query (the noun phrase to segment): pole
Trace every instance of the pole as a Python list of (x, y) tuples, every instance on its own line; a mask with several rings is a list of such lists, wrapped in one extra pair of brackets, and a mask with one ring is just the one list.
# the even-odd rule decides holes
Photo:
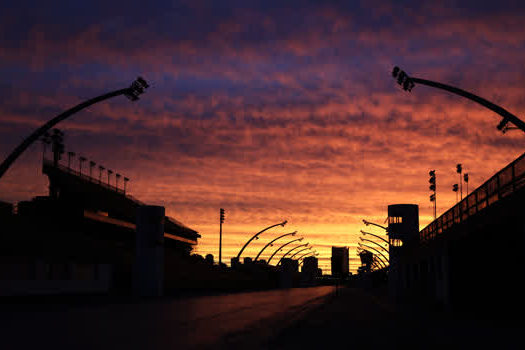
[(0, 178), (2, 177), (16, 159), (35, 141), (60, 122), (79, 111), (94, 104), (119, 95), (125, 95), (132, 100), (137, 100), (139, 94), (143, 92), (148, 86), (146, 82), (140, 77), (135, 81), (134, 81), (130, 87), (114, 91), (91, 99), (81, 103), (70, 109), (60, 114), (46, 123), (31, 134), (18, 146), (9, 155), (0, 165)]
[(221, 266), (222, 260), (222, 225), (224, 221), (224, 216), (225, 210), (222, 208), (220, 208), (220, 226), (219, 245), (219, 266)]
[(263, 247), (254, 260), (255, 261), (257, 261), (260, 256), (265, 249), (270, 246), (273, 246), (273, 243), (278, 240), (284, 237), (289, 235), (294, 236), (298, 232), (296, 231), (293, 232), (284, 234), (278, 237), (271, 241)]
[(222, 220), (220, 220), (220, 227), (219, 250), (219, 266), (221, 266), (222, 260)]
[(241, 255), (244, 250), (247, 246), (253, 239), (258, 238), (259, 235), (267, 230), (276, 226), (280, 226), (284, 227), (286, 225), (287, 221), (283, 221), (283, 222), (269, 226), (266, 228), (260, 231), (250, 238), (241, 249), (238, 254), (236, 258), (238, 259), (236, 260), (240, 260)]
[[(503, 117), (503, 119), (497, 127), (498, 130), (505, 132), (508, 128), (507, 124), (510, 122), (516, 126), (519, 129), (525, 132), (525, 123), (520, 119), (503, 108), (481, 97), (456, 87), (433, 81), (418, 78), (410, 77), (404, 72), (399, 69), (399, 67), (394, 67), (392, 74), (394, 78), (398, 78), (398, 83), (403, 83), (402, 81), (408, 82), (413, 87), (415, 83), (424, 85), (444, 90), (458, 95), (478, 103)], [(407, 89), (404, 90), (411, 91), (411, 87)]]

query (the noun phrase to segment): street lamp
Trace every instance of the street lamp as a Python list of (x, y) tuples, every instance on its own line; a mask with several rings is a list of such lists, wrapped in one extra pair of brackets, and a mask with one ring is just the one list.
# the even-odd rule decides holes
[(277, 249), (274, 252), (270, 257), (268, 260), (268, 265), (269, 265), (272, 259), (275, 255), (275, 254), (281, 250), (286, 246), (294, 242), (298, 241), (302, 241), (303, 239), (303, 237), (297, 239), (295, 239), (288, 242), (282, 245)]
[(307, 247), (296, 252), (291, 256), (290, 255), (290, 259), (293, 259), (293, 257), (302, 252), (306, 250), (312, 249), (312, 247), (310, 246), (308, 247)]
[(375, 237), (383, 241), (389, 245), (391, 244), (385, 239), (379, 236), (372, 233), (367, 232), (362, 230), (359, 231), (364, 235), (368, 235), (367, 234)]
[(0, 178), (2, 177), (16, 159), (35, 141), (60, 122), (83, 109), (94, 104), (119, 95), (124, 95), (133, 101), (139, 100), (138, 96), (144, 92), (149, 86), (143, 78), (138, 77), (129, 87), (104, 94), (81, 103), (74, 107), (60, 114), (46, 123), (31, 134), (18, 146), (9, 155), (0, 165)]
[(386, 249), (386, 248), (382, 246), (378, 243), (374, 241), (360, 237), (361, 242), (362, 241), (365, 241), (370, 242), (376, 245), (386, 252), (387, 253), (389, 253), (388, 249)]
[(383, 229), (388, 232), (388, 228), (384, 226), (380, 225), (376, 223), (371, 222), (364, 219), (362, 220), (363, 222), (366, 226), (371, 225), (376, 226)]
[(509, 122), (515, 125), (517, 129), (519, 129), (525, 132), (525, 123), (520, 119), (503, 108), (485, 99), (471, 93), (455, 87), (432, 81), (408, 76), (403, 70), (396, 66), (393, 68), (392, 75), (397, 81), (398, 84), (402, 86), (404, 90), (410, 92), (416, 83), (444, 90), (461, 96), (476, 102), (493, 111), (503, 117), (503, 118), (496, 128), (504, 133), (511, 128), (508, 125)]
[(282, 222), (277, 224), (272, 225), (262, 230), (257, 233), (246, 242), (246, 243), (241, 249), (236, 258), (239, 261), (241, 255), (244, 250), (249, 243), (254, 239), (258, 238), (259, 235), (267, 230), (276, 226), (280, 226), (284, 227), (286, 225), (287, 221), (286, 220)]
[(309, 243), (305, 243), (305, 244), (298, 245), (295, 247), (291, 249), (284, 254), (276, 265), (279, 265), (284, 258), (290, 253), (296, 249), (304, 246), (308, 246)]
[(260, 256), (265, 249), (269, 246), (273, 246), (273, 243), (281, 238), (282, 238), (289, 235), (294, 236), (296, 235), (297, 231), (295, 231), (293, 232), (284, 234), (278, 237), (271, 241), (261, 249), (261, 250), (257, 255), (254, 261), (257, 261)]

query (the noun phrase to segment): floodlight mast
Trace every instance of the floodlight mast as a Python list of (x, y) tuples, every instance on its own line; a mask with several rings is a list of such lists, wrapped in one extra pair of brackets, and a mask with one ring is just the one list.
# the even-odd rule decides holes
[(395, 66), (392, 72), (392, 76), (397, 79), (398, 84), (402, 86), (404, 90), (410, 92), (416, 83), (444, 90), (461, 96), (476, 102), (502, 116), (503, 118), (496, 128), (504, 133), (511, 128), (507, 125), (510, 122), (523, 132), (525, 132), (525, 122), (520, 119), (503, 108), (483, 98), (461, 89), (441, 83), (419, 78), (410, 77), (402, 70), (399, 67)]
[(139, 99), (139, 95), (143, 93), (149, 86), (143, 78), (139, 77), (129, 87), (110, 92), (91, 99), (81, 103), (50, 120), (31, 134), (18, 146), (9, 155), (0, 165), (0, 179), (16, 160), (29, 146), (57, 124), (62, 121), (81, 110), (94, 104), (120, 95), (124, 95), (132, 101), (135, 101)]

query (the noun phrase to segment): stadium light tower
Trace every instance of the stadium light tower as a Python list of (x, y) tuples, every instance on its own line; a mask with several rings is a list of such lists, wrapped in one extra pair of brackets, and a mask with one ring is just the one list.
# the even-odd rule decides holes
[[(406, 72), (395, 66), (392, 71), (392, 75), (399, 85), (401, 85), (404, 90), (410, 92), (415, 86), (415, 84), (420, 84), (444, 90), (461, 96), (476, 102), (502, 116), (503, 118), (497, 126), (497, 129), (504, 133), (508, 130), (517, 128), (525, 132), (525, 123), (520, 119), (503, 108), (489, 101), (474, 94), (452, 86), (437, 82), (408, 76)], [(509, 127), (509, 123), (515, 124), (515, 128)]]
[(430, 201), (434, 203), (434, 219), (436, 219), (437, 215), (437, 205), (436, 186), (436, 174), (435, 170), (430, 170), (429, 173), (429, 177), (430, 175), (429, 181), (430, 185), (429, 186), (429, 190), (433, 192), (430, 196)]
[(31, 144), (37, 140), (57, 124), (62, 121), (81, 110), (94, 104), (117, 96), (124, 95), (132, 101), (137, 101), (139, 97), (149, 86), (143, 78), (138, 77), (129, 87), (110, 92), (83, 102), (72, 108), (60, 114), (47, 122), (22, 141), (22, 143), (16, 147), (0, 165), (0, 179), (14, 162)]

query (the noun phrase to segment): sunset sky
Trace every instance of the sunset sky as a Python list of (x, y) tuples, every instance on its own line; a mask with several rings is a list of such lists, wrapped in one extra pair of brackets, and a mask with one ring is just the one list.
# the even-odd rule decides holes
[[(254, 257), (262, 246), (278, 235), (296, 230), (320, 252), (320, 268), (329, 273), (331, 246), (350, 246), (352, 272), (360, 265), (355, 250), (361, 229), (382, 233), (362, 225), (362, 218), (384, 224), (388, 204), (407, 203), (419, 204), (421, 229), (431, 221), (433, 213), (428, 191), (428, 170), (437, 170), (438, 215), (456, 203), (452, 185), (459, 181), (454, 167), (460, 162), (470, 175), (469, 189), (474, 189), (523, 152), (525, 141), (522, 131), (499, 132), (496, 127), (501, 118), (478, 104), (446, 92), (419, 85), (410, 93), (403, 91), (390, 76), (395, 64), (411, 75), (453, 85), (482, 96), (525, 119), (525, 2), (495, 1), (479, 7), (479, 1), (361, 1), (125, 1), (9, 1), (0, 5), (0, 152), (1, 161), (33, 130), (62, 111), (86, 99), (129, 85), (140, 74), (152, 85), (137, 103), (121, 97), (90, 107), (58, 126), (66, 133), (66, 151), (72, 151), (130, 178), (130, 194), (149, 204), (165, 205), (167, 213), (202, 234), (196, 253), (218, 256), (219, 208), (227, 209), (223, 233), (223, 260), (229, 262), (251, 235), (268, 226), (288, 219), (287, 227), (268, 230), (242, 254)], [(41, 174), (41, 144), (32, 145), (0, 181), (0, 200), (14, 202), (47, 194), (47, 178)]]

